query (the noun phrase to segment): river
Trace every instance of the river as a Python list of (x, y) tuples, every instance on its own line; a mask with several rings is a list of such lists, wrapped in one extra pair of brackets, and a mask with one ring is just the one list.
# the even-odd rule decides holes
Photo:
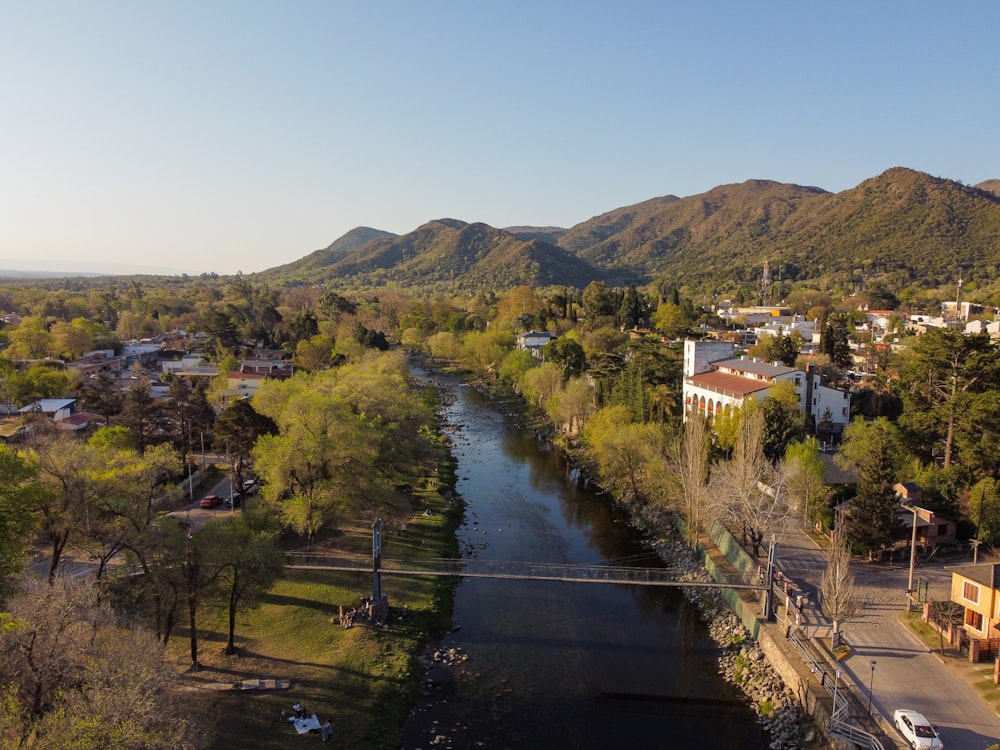
[[(434, 685), (403, 726), (403, 750), (440, 748), (537, 749), (570, 748), (710, 748), (722, 750), (756, 750), (765, 746), (763, 734), (739, 692), (717, 675), (716, 648), (692, 606), (673, 588), (512, 580), (465, 579), (455, 588), (454, 630), (443, 639), (440, 651), (456, 650), (455, 663), (436, 665), (429, 673)], [(444, 415), (454, 441), (459, 491), (466, 504), (465, 522), (458, 532), (463, 554), (487, 559), (582, 564), (604, 563), (653, 567), (660, 563), (608, 498), (579, 486), (561, 453), (497, 412), (486, 397), (456, 381), (445, 380), (450, 397)]]

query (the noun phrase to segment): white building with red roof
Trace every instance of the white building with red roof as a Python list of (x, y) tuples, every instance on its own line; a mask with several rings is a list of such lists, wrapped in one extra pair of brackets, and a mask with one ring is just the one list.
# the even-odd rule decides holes
[(839, 433), (850, 419), (850, 393), (821, 385), (819, 374), (810, 367), (806, 370), (762, 361), (758, 358), (735, 357), (736, 347), (730, 342), (685, 340), (684, 344), (683, 395), (686, 413), (699, 412), (709, 418), (742, 406), (751, 399), (763, 401), (772, 387), (782, 382), (792, 382), (799, 400), (799, 408), (805, 414), (812, 415), (817, 424), (825, 417), (832, 423), (833, 431)]

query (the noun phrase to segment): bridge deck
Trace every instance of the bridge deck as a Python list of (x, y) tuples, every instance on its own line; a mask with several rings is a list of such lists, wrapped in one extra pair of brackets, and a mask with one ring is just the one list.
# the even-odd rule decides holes
[[(678, 568), (651, 568), (598, 565), (534, 563), (459, 558), (413, 559), (409, 560), (382, 558), (378, 572), (382, 575), (424, 576), (435, 575), (476, 578), (511, 579), (589, 583), (612, 583), (651, 586), (668, 586), (715, 587), (757, 589), (761, 587), (750, 584), (719, 584), (712, 582), (684, 580), (683, 571)], [(298, 569), (320, 569), (342, 571), (375, 573), (371, 559), (300, 553), (293, 553), (288, 567)]]

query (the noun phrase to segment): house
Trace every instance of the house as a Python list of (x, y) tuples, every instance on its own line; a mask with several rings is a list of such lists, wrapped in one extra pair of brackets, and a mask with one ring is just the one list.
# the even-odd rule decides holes
[(108, 423), (108, 419), (102, 415), (91, 412), (80, 411), (73, 414), (57, 422), (56, 425), (60, 430), (77, 433), (106, 426)]
[(772, 387), (781, 382), (792, 382), (799, 400), (799, 409), (804, 414), (811, 415), (817, 425), (825, 419), (829, 419), (828, 431), (838, 435), (850, 420), (850, 393), (821, 385), (819, 375), (811, 365), (805, 370), (778, 364), (766, 363), (759, 358), (735, 357), (735, 343), (720, 341), (703, 341), (685, 340), (684, 345), (683, 372), (683, 395), (686, 414), (696, 412), (710, 418), (742, 406), (752, 399), (763, 401)]
[(516, 338), (516, 347), (518, 350), (529, 351), (534, 357), (541, 357), (541, 351), (543, 347), (551, 341), (556, 338), (556, 334), (546, 331), (527, 331), (529, 332), (519, 333)]
[(1000, 569), (1000, 563), (981, 563), (949, 567), (945, 568), (952, 573), (951, 601), (960, 604), (964, 609), (963, 626), (970, 643), (970, 660), (978, 661), (979, 655), (985, 651), (997, 652), (997, 640), (1000, 636)]
[(19, 409), (19, 413), (26, 415), (44, 415), (49, 417), (56, 422), (69, 417), (74, 413), (77, 400), (73, 398), (55, 399), (41, 399)]
[(116, 356), (113, 349), (90, 352), (78, 359), (66, 363), (67, 368), (77, 371), (86, 376), (97, 375), (103, 373), (116, 373), (126, 369), (126, 359), (122, 356)]
[(270, 358), (263, 359), (259, 358), (244, 358), (239, 365), (239, 372), (242, 373), (258, 375), (275, 379), (285, 379), (292, 376), (293, 371), (291, 363), (287, 360)]

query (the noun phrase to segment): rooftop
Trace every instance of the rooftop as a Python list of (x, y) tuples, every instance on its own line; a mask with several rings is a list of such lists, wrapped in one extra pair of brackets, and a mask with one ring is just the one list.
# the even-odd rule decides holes
[(772, 383), (760, 380), (755, 380), (728, 373), (716, 371), (710, 371), (694, 375), (686, 378), (686, 382), (694, 386), (737, 396), (744, 396), (748, 394), (768, 389)]

